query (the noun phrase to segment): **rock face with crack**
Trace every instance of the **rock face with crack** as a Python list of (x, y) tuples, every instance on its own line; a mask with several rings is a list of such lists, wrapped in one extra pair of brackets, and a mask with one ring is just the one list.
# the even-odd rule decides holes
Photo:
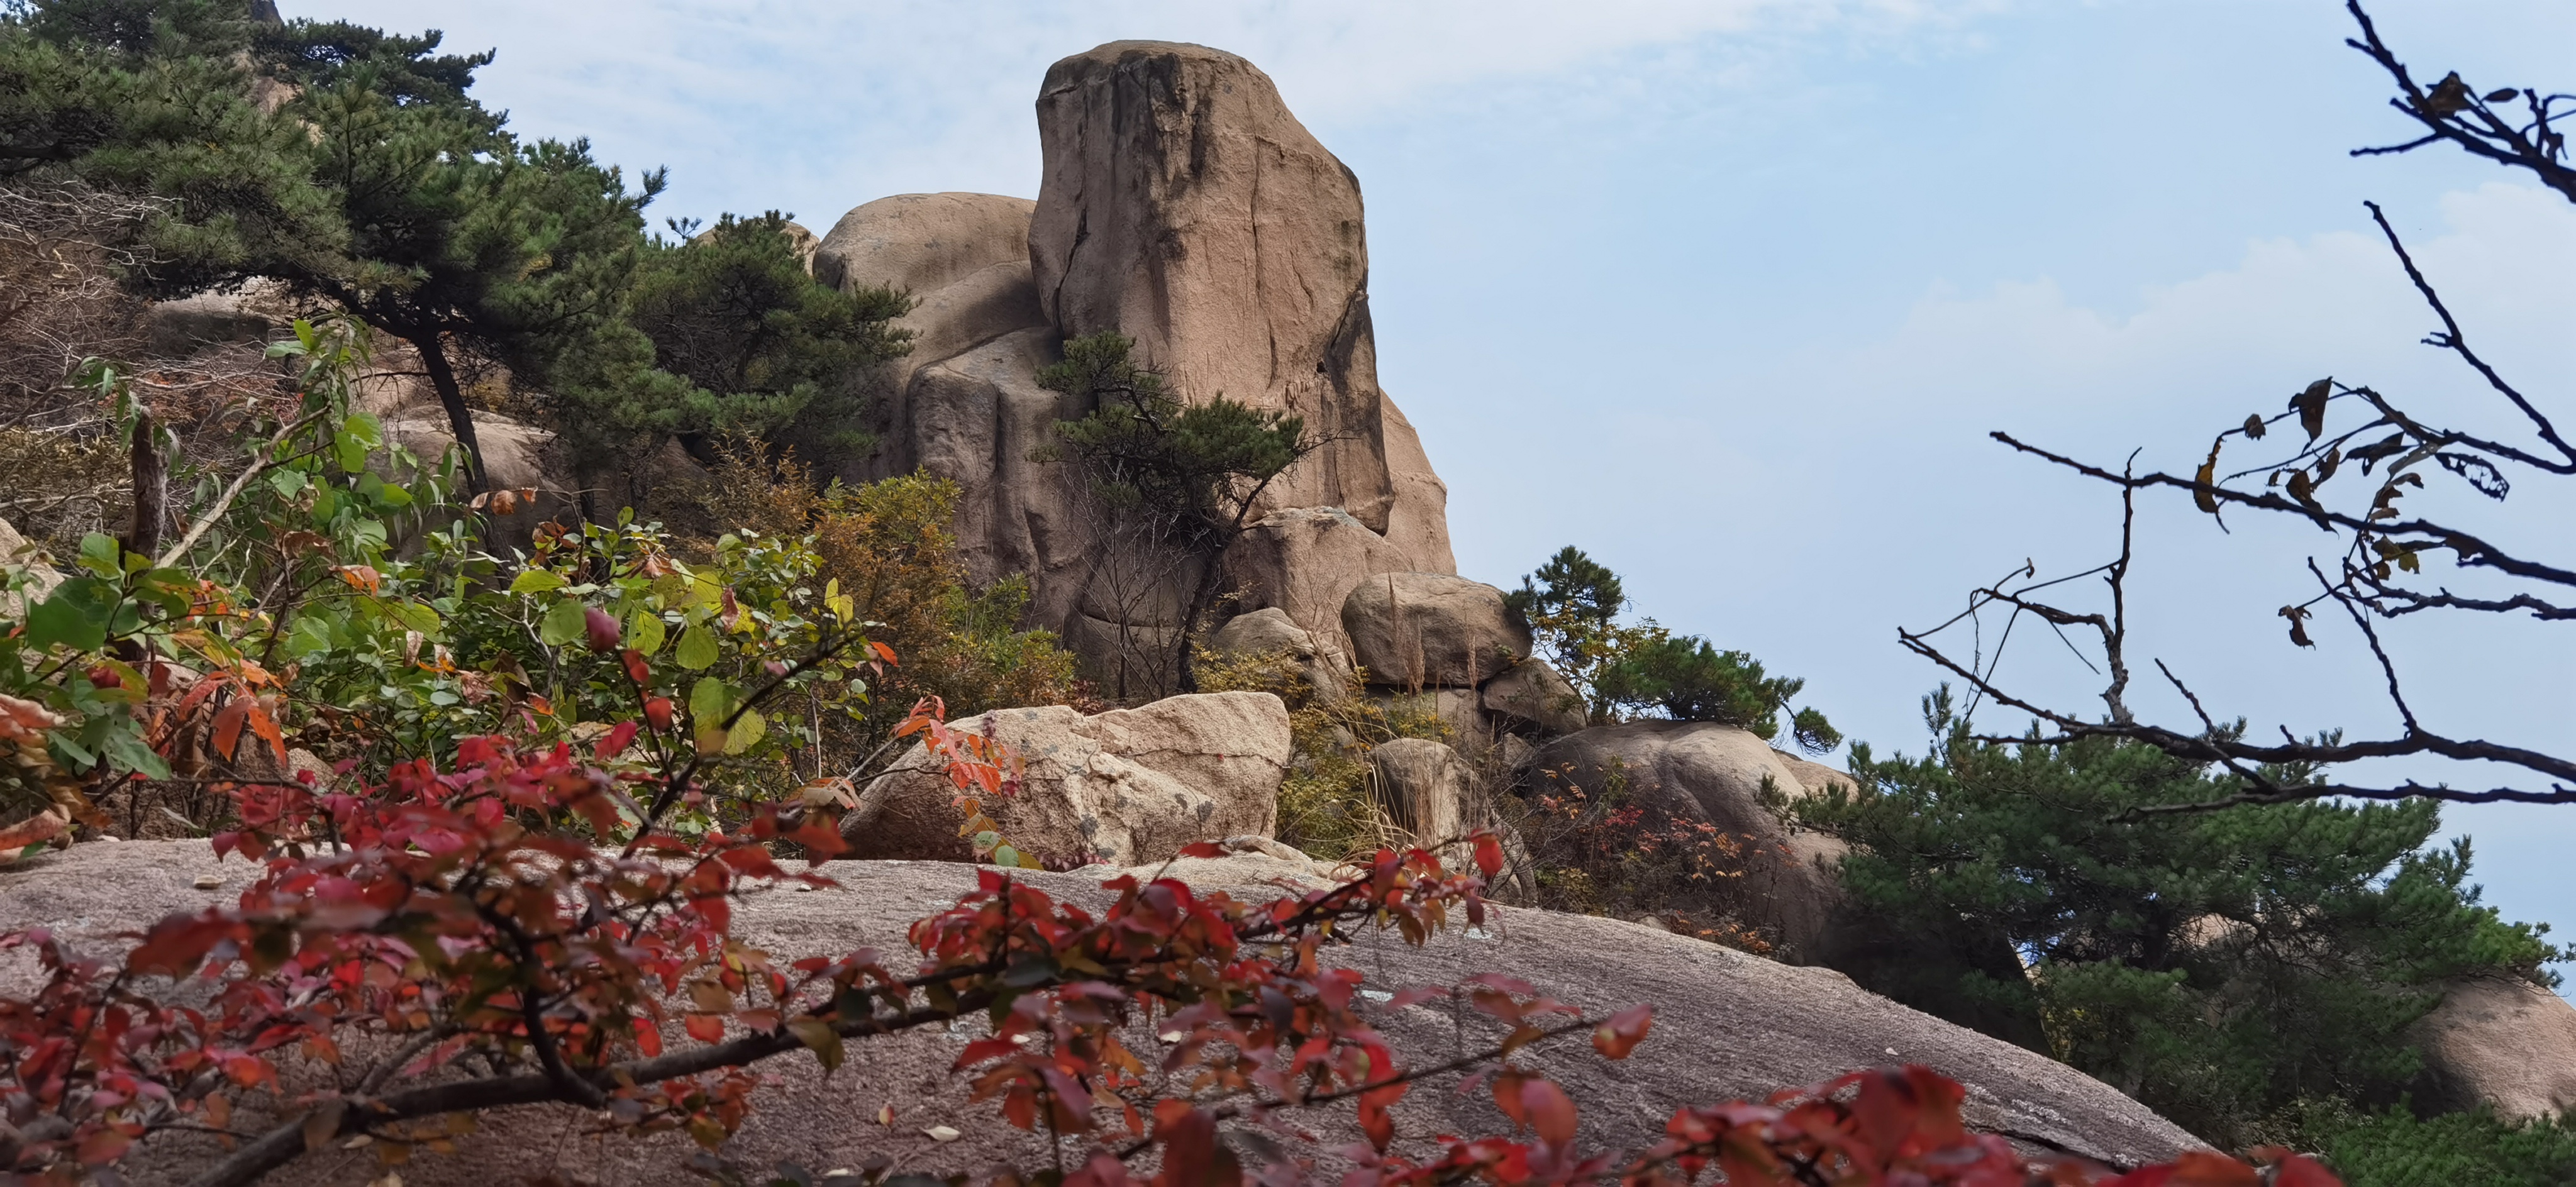
[[(1381, 993), (1501, 972), (1596, 1015), (1642, 1002), (1657, 1007), (1653, 1034), (1624, 1062), (1603, 1061), (1580, 1039), (1525, 1048), (1517, 1058), (1560, 1079), (1581, 1110), (1583, 1149), (1639, 1149), (1660, 1137), (1664, 1120), (1678, 1106), (1760, 1096), (1866, 1067), (1919, 1061), (1967, 1085), (1966, 1121), (2118, 1162), (2165, 1159), (2197, 1144), (2190, 1135), (2109, 1087), (2045, 1057), (1901, 1007), (1825, 970), (1794, 967), (1616, 920), (1498, 907), (1480, 930), (1441, 932), (1420, 948), (1366, 928), (1323, 954)], [(968, 1103), (970, 1078), (950, 1070), (963, 1045), (988, 1033), (980, 1018), (852, 1045), (850, 1062), (827, 1078), (802, 1054), (771, 1061), (748, 1123), (719, 1153), (761, 1181), (780, 1160), (831, 1169), (890, 1154), (902, 1172), (980, 1174), (998, 1161), (1035, 1169), (1050, 1164), (1046, 1138), (1008, 1128), (994, 1102)], [(48, 921), (81, 943), (104, 945), (167, 914), (229, 901), (254, 874), (243, 861), (217, 862), (204, 841), (85, 844), (0, 871), (0, 918)], [(452, 1154), (418, 1150), (400, 1173), (408, 1187), (479, 1187), (552, 1175), (567, 1181), (677, 1187), (705, 1181), (684, 1167), (695, 1147), (684, 1134), (601, 1135), (592, 1115), (567, 1106), (533, 1106), (488, 1112)], [(758, 889), (735, 902), (736, 939), (781, 961), (869, 946), (904, 953), (909, 922), (942, 909), (975, 884), (974, 868), (947, 863), (835, 862), (824, 869), (842, 885), (803, 893)], [(1402, 1062), (1423, 1066), (1502, 1037), (1489, 1018), (1434, 1002), (1388, 1011), (1379, 1026)], [(1400, 1101), (1394, 1113), (1404, 1134), (1509, 1132), (1511, 1125), (1485, 1092), (1457, 1093), (1455, 1077), (1440, 1077)], [(1199, 890), (1259, 901), (1280, 893), (1274, 882), (1311, 885), (1314, 871), (1296, 862), (1252, 852), (1222, 859), (1177, 861), (1170, 872)], [(136, 1183), (177, 1182), (218, 1155), (210, 1138), (177, 1133), (148, 1143), (127, 1169)], [(268, 1180), (293, 1187), (362, 1181), (379, 1173), (366, 1151), (319, 1151)], [(1068, 874), (1020, 873), (1036, 888), (1096, 911), (1110, 897), (1099, 883), (1129, 870), (1100, 867)], [(1289, 1141), (1288, 1154), (1311, 1156), (1359, 1138), (1346, 1110), (1292, 1113), (1314, 1141)], [(0, 953), (0, 993), (25, 994), (38, 976), (29, 952)], [(936, 1124), (961, 1132), (952, 1142), (924, 1136)], [(243, 1108), (237, 1125), (275, 1124)], [(895, 1110), (891, 1128), (872, 1120), (882, 1106)]]
[(874, 457), (823, 459), (828, 470), (855, 481), (925, 469), (965, 488), (957, 525), (961, 554), (978, 582), (1021, 571), (1032, 578), (1031, 623), (1059, 631), (1106, 687), (1141, 666), (1148, 686), (1170, 687), (1183, 599), (1201, 569), (1122, 537), (1071, 465), (1032, 460), (1054, 438), (1054, 424), (1092, 411), (1035, 383), (1069, 337), (1113, 331), (1133, 339), (1138, 360), (1167, 374), (1183, 399), (1226, 398), (1298, 415), (1327, 444), (1270, 485), (1249, 533), (1223, 560), (1222, 588), (1233, 610), (1281, 609), (1328, 650), (1341, 648), (1340, 603), (1353, 585), (1375, 572), (1455, 570), (1445, 519), (1446, 493), (1412, 425), (1377, 386), (1363, 210), (1356, 178), (1301, 126), (1264, 73), (1238, 56), (1183, 43), (1118, 42), (1058, 61), (1041, 84), (1037, 111), (1044, 170), (1037, 200), (962, 193), (899, 195), (863, 204), (836, 222), (813, 258), (817, 278), (843, 288), (888, 287), (910, 294), (913, 349), (881, 374), (883, 445)]
[[(1016, 793), (980, 798), (981, 811), (994, 820), (1002, 837), (1021, 851), (1051, 859), (1133, 865), (1170, 859), (1188, 844), (1240, 835), (1271, 836), (1276, 828), (1277, 796), (1290, 756), (1290, 726), (1285, 705), (1269, 693), (1231, 692), (1171, 697), (1137, 708), (1088, 715), (1064, 706), (1000, 710), (952, 723), (952, 729), (995, 738), (1010, 749), (1021, 775)], [(842, 822), (857, 857), (973, 861), (972, 847), (958, 832), (967, 819), (953, 804), (957, 791), (919, 745), (872, 783)]]

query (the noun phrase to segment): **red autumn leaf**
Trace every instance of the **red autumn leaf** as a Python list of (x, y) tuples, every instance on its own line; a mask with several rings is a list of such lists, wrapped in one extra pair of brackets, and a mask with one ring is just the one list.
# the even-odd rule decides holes
[(1534, 1076), (1522, 1078), (1518, 1086), (1521, 1111), (1530, 1127), (1549, 1145), (1563, 1147), (1571, 1142), (1576, 1132), (1577, 1116), (1574, 1104), (1564, 1091), (1552, 1081)]
[(1177, 856), (1191, 858), (1222, 858), (1228, 856), (1229, 852), (1221, 842), (1205, 841), (1184, 846), (1179, 852)]
[(608, 653), (618, 650), (622, 632), (621, 625), (615, 617), (604, 609), (595, 606), (585, 609), (584, 624), (587, 645), (594, 653)]
[(595, 748), (595, 756), (602, 760), (608, 760), (625, 751), (640, 731), (639, 723), (630, 720), (621, 723), (600, 739)]
[(656, 732), (667, 732), (672, 728), (674, 719), (674, 703), (666, 697), (655, 696), (645, 699), (644, 710), (646, 720)]
[(686, 1016), (685, 1029), (690, 1037), (700, 1042), (713, 1043), (721, 1040), (724, 1033), (724, 1022), (721, 1015), (692, 1012)]
[(1613, 1060), (1624, 1059), (1649, 1032), (1652, 1022), (1652, 1009), (1650, 1005), (1641, 1004), (1618, 1012), (1595, 1029), (1592, 1038), (1593, 1045), (1605, 1057)]
[(1504, 854), (1499, 840), (1493, 833), (1478, 833), (1473, 840), (1474, 863), (1480, 872), (1490, 880), (1501, 873), (1504, 863)]
[(626, 672), (634, 683), (640, 687), (648, 687), (651, 682), (651, 673), (645, 657), (637, 649), (629, 648), (623, 652), (622, 661)]
[(868, 645), (869, 649), (884, 663), (890, 666), (900, 666), (896, 653), (891, 647), (881, 641), (869, 640)]

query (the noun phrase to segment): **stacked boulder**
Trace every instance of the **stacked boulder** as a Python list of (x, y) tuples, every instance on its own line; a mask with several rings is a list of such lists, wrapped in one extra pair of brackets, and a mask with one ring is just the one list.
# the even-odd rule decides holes
[(1340, 620), (1350, 653), (1374, 696), (1394, 708), (1437, 715), (1467, 752), (1479, 755), (1499, 745), (1516, 752), (1521, 744), (1582, 729), (1586, 720), (1582, 704), (1565, 677), (1531, 654), (1531, 629), (1495, 587), (1443, 573), (1395, 572), (1374, 575), (1355, 584), (1341, 605)]

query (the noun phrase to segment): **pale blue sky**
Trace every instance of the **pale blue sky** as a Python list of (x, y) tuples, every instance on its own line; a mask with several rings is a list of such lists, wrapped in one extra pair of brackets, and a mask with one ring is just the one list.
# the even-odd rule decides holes
[[(444, 0), (348, 0), (311, 13), (447, 30), (455, 47), (500, 49), (480, 89), (527, 133), (590, 136), (606, 160), (673, 169), (664, 216), (785, 208), (820, 232), (846, 208), (889, 193), (962, 188), (1034, 196), (1039, 163), (1030, 103), (1049, 61), (1118, 37), (1199, 41), (1249, 56), (1363, 181), (1382, 372), (1448, 482), (1461, 570), (1506, 586), (1561, 544), (1577, 543), (1627, 576), (1640, 611), (1808, 678), (1811, 700), (1854, 736), (1919, 752), (1915, 702), (1937, 676), (1895, 646), (1894, 628), (1943, 619), (1971, 587), (2029, 558), (2058, 574), (2107, 560), (2114, 500), (1985, 442), (1988, 429), (2171, 469), (2195, 464), (2210, 432), (2331, 372), (2469, 419), (2486, 406), (2457, 370), (2412, 341), (2432, 324), (2371, 232), (2361, 200), (2380, 200), (2487, 349), (2549, 406), (2576, 420), (2576, 207), (2452, 152), (2354, 162), (2344, 150), (2406, 135), (2335, 0), (1916, 0), (1115, 2), (1085, 4)], [(2144, 524), (2136, 644), (2257, 727), (2384, 729), (2376, 675), (2340, 631), (2317, 653), (2289, 648), (2270, 609), (2300, 597), (2306, 533), (2254, 531), (2226, 540), (2169, 506)], [(2437, 727), (2564, 750), (2576, 734), (2576, 636), (2527, 624), (2410, 624), (2393, 641)], [(2456, 67), (2476, 86), (2576, 86), (2576, 7), (2556, 0), (2379, 0), (2381, 27), (2427, 78)], [(2576, 809), (2491, 807), (2449, 812), (2478, 842), (2480, 879), (2510, 916), (2576, 926)], [(2564, 550), (2576, 496), (2527, 485), (2494, 521), (2503, 537)], [(2095, 687), (2081, 670), (2034, 647), (2013, 671), (2072, 702)], [(2175, 697), (2144, 690), (2147, 712), (2178, 713)]]

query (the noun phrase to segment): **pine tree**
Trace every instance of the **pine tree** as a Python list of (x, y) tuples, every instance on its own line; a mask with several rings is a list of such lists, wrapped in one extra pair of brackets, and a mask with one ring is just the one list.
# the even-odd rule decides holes
[[(2440, 823), (2432, 800), (2358, 804), (2304, 802), (2158, 815), (2141, 809), (2208, 802), (2236, 791), (2236, 782), (2143, 745), (2099, 738), (2060, 748), (1980, 740), (1956, 714), (1945, 690), (1925, 700), (1937, 745), (1924, 759), (1874, 761), (1865, 743), (1853, 746), (1851, 770), (1867, 790), (1794, 802), (1795, 817), (1849, 843), (1840, 879), (1886, 943), (1843, 964), (1860, 982), (1908, 1004), (2050, 1052), (2225, 1147), (2260, 1136), (2282, 1110), (2319, 1099), (2370, 1109), (2396, 1102), (2420, 1067), (2404, 1031), (2437, 1003), (2443, 979), (2481, 972), (2555, 982), (2541, 967), (2562, 957), (2537, 928), (2503, 922), (2468, 882), (2469, 846), (2425, 849)], [(2317, 773), (2283, 768), (2275, 777), (2306, 781)]]

